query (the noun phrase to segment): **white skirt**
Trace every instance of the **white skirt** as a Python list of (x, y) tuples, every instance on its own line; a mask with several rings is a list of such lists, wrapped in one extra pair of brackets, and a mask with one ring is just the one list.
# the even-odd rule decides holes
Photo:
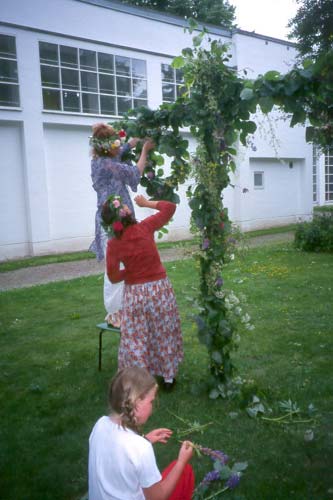
[[(109, 279), (105, 269), (104, 278), (104, 288), (103, 292), (104, 298), (104, 305), (106, 310), (108, 314), (113, 314), (119, 311), (122, 307), (124, 288), (124, 281), (117, 283), (113, 284)], [(108, 239), (105, 231), (102, 236), (104, 241), (103, 242), (105, 262), (106, 264), (106, 251)], [(121, 263), (120, 269), (124, 269), (124, 267)]]

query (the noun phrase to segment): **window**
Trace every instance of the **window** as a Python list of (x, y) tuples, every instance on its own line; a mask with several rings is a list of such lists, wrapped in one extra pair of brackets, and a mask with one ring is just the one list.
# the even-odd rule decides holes
[(318, 193), (317, 188), (318, 190), (318, 178), (317, 180), (319, 162), (320, 152), (319, 148), (317, 146), (313, 145), (313, 155), (312, 172), (312, 176), (313, 196), (313, 203), (317, 203), (318, 199)]
[(264, 187), (263, 179), (264, 173), (265, 172), (254, 172), (254, 188), (257, 189), (263, 189)]
[(114, 115), (122, 115), (131, 109), (147, 105), (147, 90), (146, 61), (117, 55), (44, 42), (39, 42), (41, 75), (44, 110), (53, 110), (80, 113)]
[(20, 107), (18, 73), (15, 37), (0, 34), (0, 106), (7, 107)]
[(332, 202), (333, 202), (333, 147), (328, 147), (325, 153), (325, 201)]
[(173, 102), (184, 93), (186, 89), (183, 85), (183, 74), (181, 70), (172, 68), (172, 66), (168, 64), (161, 64), (162, 82), (162, 94), (163, 102)]

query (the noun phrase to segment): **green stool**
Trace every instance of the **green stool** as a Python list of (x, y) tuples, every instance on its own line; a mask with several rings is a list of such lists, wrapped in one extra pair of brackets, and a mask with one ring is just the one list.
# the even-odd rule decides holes
[(120, 334), (120, 329), (118, 328), (112, 327), (105, 322), (103, 323), (97, 324), (96, 327), (100, 330), (99, 333), (99, 351), (98, 366), (98, 370), (101, 371), (102, 365), (102, 336), (105, 331), (114, 332)]

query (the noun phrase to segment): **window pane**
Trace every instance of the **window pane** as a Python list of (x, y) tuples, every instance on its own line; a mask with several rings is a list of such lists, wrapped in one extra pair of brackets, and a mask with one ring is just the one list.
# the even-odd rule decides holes
[(147, 107), (147, 100), (143, 99), (134, 99), (133, 102), (133, 107), (136, 108), (143, 106)]
[(174, 101), (175, 99), (175, 86), (171, 84), (167, 84), (163, 83), (162, 86), (162, 90), (163, 100), (166, 101)]
[(72, 92), (64, 91), (63, 94), (63, 105), (64, 111), (79, 112), (80, 112), (80, 96), (79, 92)]
[(122, 77), (118, 77), (116, 78), (117, 86), (117, 94), (121, 96), (127, 95), (131, 95), (131, 80), (128, 78)]
[(108, 73), (114, 73), (114, 56), (111, 54), (102, 53), (98, 53), (98, 63), (99, 71), (105, 72)]
[(185, 93), (186, 93), (187, 90), (185, 86), (183, 85), (177, 85), (177, 97), (181, 96)]
[(109, 93), (114, 94), (115, 92), (115, 87), (114, 76), (112, 75), (100, 74), (99, 77), (100, 92), (105, 93)]
[(98, 89), (97, 84), (97, 75), (96, 73), (81, 71), (81, 89), (87, 91), (96, 91), (96, 93)]
[(133, 96), (136, 97), (146, 98), (147, 96), (147, 84), (146, 80), (143, 80), (133, 79)]
[(115, 97), (111, 96), (100, 95), (101, 114), (112, 115), (116, 115), (116, 108)]
[(115, 57), (116, 70), (116, 74), (121, 75), (130, 75), (130, 58), (126, 57), (118, 56)]
[(78, 66), (77, 53), (77, 49), (72, 47), (64, 46), (60, 46), (60, 55), (61, 65), (63, 66), (76, 67)]
[(15, 37), (5, 35), (1, 34), (0, 37), (0, 56), (3, 57), (9, 57), (16, 58), (16, 52)]
[(183, 71), (181, 69), (177, 69), (175, 70), (176, 76), (176, 82), (178, 83), (182, 83), (184, 80), (183, 75)]
[(254, 186), (257, 187), (262, 187), (263, 185), (263, 174), (259, 172), (255, 173), (254, 174)]
[(58, 46), (55, 44), (40, 42), (39, 45), (40, 55), (40, 59), (41, 63), (45, 63), (55, 65), (59, 64), (58, 63)]
[(90, 113), (99, 114), (98, 96), (99, 95), (95, 94), (82, 93), (82, 111), (86, 113)]
[(118, 115), (122, 115), (129, 111), (131, 108), (132, 103), (132, 99), (130, 97), (122, 98), (120, 96), (117, 100), (118, 104)]
[(174, 71), (172, 67), (170, 65), (166, 64), (162, 64), (161, 66), (162, 72), (162, 80), (170, 82), (174, 82), (175, 77), (174, 76)]
[(61, 69), (62, 86), (65, 88), (79, 90), (79, 78), (78, 71), (74, 70), (66, 69)]
[(60, 86), (59, 75), (59, 67), (43, 66), (42, 64), (41, 69), (41, 76), (42, 84), (43, 86), (52, 87), (58, 87)]
[(0, 106), (13, 107), (18, 107), (20, 106), (19, 95), (19, 89), (18, 85), (0, 84)]
[(0, 81), (18, 83), (17, 63), (16, 61), (0, 59)]
[(87, 50), (80, 49), (79, 53), (80, 55), (80, 65), (81, 69), (89, 69), (96, 70), (96, 53), (95, 51)]
[(48, 110), (61, 110), (61, 104), (60, 91), (55, 90), (43, 89), (43, 109)]
[(132, 76), (135, 77), (141, 77), (145, 78), (146, 76), (146, 63), (144, 60), (136, 59), (132, 59)]

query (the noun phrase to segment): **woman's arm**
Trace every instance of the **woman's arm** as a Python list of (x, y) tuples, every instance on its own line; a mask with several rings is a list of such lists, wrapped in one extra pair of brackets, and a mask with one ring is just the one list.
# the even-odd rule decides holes
[(176, 209), (176, 204), (166, 201), (154, 201), (146, 199), (143, 195), (136, 195), (135, 200), (136, 204), (141, 207), (155, 209), (160, 212), (144, 219), (141, 223), (142, 224), (149, 228), (149, 230), (153, 232), (159, 229), (169, 222), (173, 215)]
[(106, 267), (107, 273), (109, 280), (113, 283), (117, 283), (125, 279), (125, 270), (120, 270), (120, 262), (117, 257), (116, 252), (112, 247), (112, 240), (109, 240), (108, 242), (106, 254)]
[(179, 453), (178, 458), (174, 466), (166, 477), (157, 483), (148, 488), (143, 488), (143, 492), (146, 500), (166, 500), (169, 498), (182, 474), (186, 465), (192, 457), (193, 453), (193, 449), (192, 444), (188, 441), (184, 441), (182, 445)]
[(152, 140), (149, 139), (144, 142), (142, 149), (141, 154), (137, 163), (137, 167), (139, 171), (141, 176), (142, 176), (146, 163), (148, 154), (150, 150), (154, 148), (155, 144)]

